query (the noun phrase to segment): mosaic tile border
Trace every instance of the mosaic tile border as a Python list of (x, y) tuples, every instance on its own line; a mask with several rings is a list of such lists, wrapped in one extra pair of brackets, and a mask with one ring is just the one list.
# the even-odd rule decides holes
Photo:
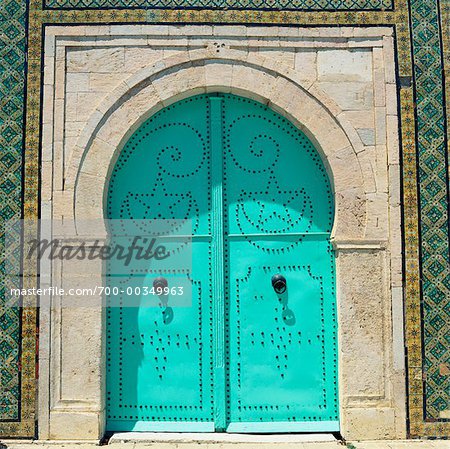
[(344, 11), (360, 11), (364, 10), (369, 11), (375, 11), (392, 10), (394, 7), (394, 0), (282, 0), (149, 0), (43, 0), (43, 5), (44, 9), (94, 9), (94, 10), (111, 8), (126, 9), (132, 9), (136, 8), (151, 9), (159, 8), (163, 9), (178, 8), (219, 9), (230, 8), (236, 10), (266, 10), (317, 11), (324, 10), (331, 11), (335, 10)]
[[(236, 10), (156, 9), (43, 10), (42, 0), (29, 0), (29, 38), (27, 88), (23, 215), (28, 218), (37, 217), (39, 208), (39, 148), (42, 32), (43, 24), (138, 23), (242, 23), (284, 25), (337, 25), (350, 26), (395, 25), (400, 86), (399, 91), (401, 118), (405, 271), (405, 323), (408, 369), (408, 387), (409, 429), (411, 437), (427, 436), (431, 437), (450, 436), (450, 422), (439, 416), (439, 411), (450, 406), (446, 368), (450, 369), (448, 351), (442, 349), (433, 354), (433, 349), (443, 343), (450, 327), (448, 303), (449, 260), (448, 247), (448, 186), (446, 120), (443, 103), (442, 66), (449, 75), (449, 31), (442, 26), (442, 21), (449, 18), (449, 2), (411, 0), (408, 5), (405, 0), (397, 2), (395, 11), (335, 11), (307, 12)], [(0, 422), (0, 435), (34, 436), (36, 314), (34, 309), (24, 308), (22, 319), (22, 326), (21, 417), (18, 423)], [(444, 324), (437, 333), (427, 332), (427, 326), (440, 317)], [(433, 158), (440, 163), (438, 170), (430, 170), (430, 162)], [(31, 260), (25, 271), (32, 274), (35, 266)], [(448, 109), (450, 88), (447, 75), (446, 95)], [(414, 50), (414, 72), (411, 57), (411, 46)], [(437, 309), (433, 308), (437, 298), (442, 298)], [(11, 0), (19, 4), (26, 0)], [(443, 296), (438, 292), (445, 288)]]
[[(4, 0), (0, 5), (0, 180), (0, 224), (9, 219), (21, 217), (23, 201), (22, 181), (23, 177), (23, 141), (25, 86), (27, 35), (27, 2), (14, 0)], [(0, 384), (1, 400), (0, 415), (2, 432), (12, 435), (29, 435), (34, 433), (35, 425), (35, 374), (36, 316), (34, 310), (4, 307), (0, 300), (0, 352), (1, 380)], [(5, 237), (3, 226), (0, 235), (0, 253), (3, 260), (6, 256), (10, 263), (17, 266), (21, 259), (19, 242), (8, 242)], [(1, 277), (1, 298), (6, 288), (4, 277)], [(4, 274), (5, 264), (1, 263), (0, 272)]]
[(419, 201), (419, 229), (421, 238), (420, 253), (422, 289), (422, 366), (424, 382), (424, 406), (426, 419), (436, 420), (442, 418), (441, 411), (448, 411), (449, 407), (450, 377), (443, 372), (449, 369), (450, 355), (448, 351), (449, 339), (446, 314), (450, 313), (449, 239), (448, 206), (448, 161), (446, 135), (446, 124), (442, 70), (442, 57), (440, 37), (439, 2), (424, 7), (423, 1), (411, 0), (411, 11), (414, 77), (416, 85), (415, 98), (416, 106)]

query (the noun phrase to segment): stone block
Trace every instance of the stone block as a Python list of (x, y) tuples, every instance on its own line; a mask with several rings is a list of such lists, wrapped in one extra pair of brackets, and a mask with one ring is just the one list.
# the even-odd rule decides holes
[(73, 92), (85, 92), (89, 91), (89, 73), (72, 73), (68, 72), (66, 79), (66, 93)]
[[(384, 364), (385, 326), (384, 310), (387, 299), (385, 256), (384, 251), (376, 250), (354, 250), (338, 251), (337, 268), (341, 284), (339, 296), (340, 336), (340, 359), (345, 358), (345, 364), (340, 365), (340, 385), (342, 397), (349, 405), (359, 401), (365, 401), (385, 397), (385, 368)], [(358, 376), (354, 376), (353, 372), (358, 372)]]
[(54, 107), (54, 101), (55, 101), (54, 97), (53, 86), (49, 85), (43, 85), (43, 97), (44, 99), (42, 113), (42, 123), (51, 125), (53, 121)]
[(53, 164), (51, 160), (49, 161), (42, 161), (41, 166), (41, 199), (44, 201), (49, 201), (52, 199), (53, 187)]
[(366, 146), (371, 146), (375, 145), (375, 130), (372, 128), (359, 128), (361, 129), (357, 129), (358, 135), (360, 136), (362, 143)]
[[(100, 387), (102, 374), (99, 369), (99, 361), (102, 357), (101, 350), (101, 336), (102, 330), (100, 325), (102, 309), (98, 305), (99, 297), (87, 296), (78, 298), (74, 295), (64, 297), (65, 306), (61, 311), (61, 322), (71, 323), (70, 326), (61, 326), (60, 361), (60, 399), (66, 401), (77, 401), (86, 402), (95, 409), (100, 409), (102, 391)], [(63, 262), (68, 265), (62, 286), (67, 291), (71, 289), (93, 288), (97, 282), (101, 282), (101, 277), (76, 276), (72, 267), (74, 260)], [(83, 260), (81, 265), (91, 265), (92, 274), (101, 272), (101, 268), (92, 267), (93, 261)], [(86, 307), (78, 307), (76, 303), (81, 304), (90, 305)], [(97, 303), (97, 307), (91, 306), (93, 302)], [(57, 374), (53, 371), (53, 377)], [(96, 263), (101, 265), (101, 261)]]
[(388, 152), (388, 158), (389, 164), (398, 164), (400, 159), (399, 129), (397, 116), (387, 116), (386, 119), (387, 148)]
[(73, 218), (73, 205), (71, 201), (70, 194), (67, 193), (67, 191), (63, 191), (53, 190), (52, 194), (53, 204), (53, 214), (52, 218), (57, 219), (61, 219), (62, 217)]
[(300, 29), (296, 27), (288, 26), (290, 27), (279, 27), (278, 30), (278, 36), (283, 37), (290, 37), (290, 38), (299, 36), (299, 31)]
[[(329, 113), (335, 117), (338, 117), (339, 122), (342, 127), (342, 123), (341, 119), (345, 116), (342, 115), (342, 111), (335, 101), (327, 95), (313, 82), (308, 88), (309, 83), (306, 79), (301, 80), (301, 85), (322, 105), (329, 111)], [(296, 77), (292, 77), (292, 78), (296, 80)]]
[[(104, 180), (93, 175), (84, 174), (80, 178), (77, 188), (78, 195), (75, 199), (75, 209), (78, 215), (77, 218), (90, 219), (99, 219), (103, 217), (103, 198)], [(67, 204), (68, 209), (61, 209), (61, 216), (73, 216), (74, 210), (74, 204)]]
[(392, 36), (393, 32), (393, 28), (391, 27), (386, 26), (386, 27), (381, 26), (379, 27), (355, 27), (354, 30), (354, 37), (374, 37), (380, 39), (381, 37), (388, 36)]
[(205, 69), (203, 65), (201, 65), (194, 67), (190, 67), (175, 74), (171, 74), (154, 79), (152, 84), (155, 90), (156, 90), (164, 105), (168, 105), (176, 99), (180, 99), (180, 95), (190, 96), (206, 91), (205, 84)]
[(316, 66), (317, 64), (316, 60), (317, 56), (317, 53), (315, 49), (297, 49), (295, 56), (295, 62), (294, 66), (300, 77), (310, 81), (316, 80), (317, 76), (317, 70)]
[(64, 99), (65, 113), (66, 116), (69, 121), (76, 121), (77, 117), (77, 107), (78, 95), (76, 92), (72, 93), (70, 92), (66, 94)]
[(397, 94), (397, 88), (396, 84), (385, 84), (386, 96), (386, 103), (387, 115), (398, 115)]
[(82, 48), (76, 48), (68, 50), (67, 55), (67, 72), (82, 72), (93, 73), (91, 72), (103, 73), (120, 72), (126, 70), (124, 59), (124, 47), (103, 47), (101, 48), (90, 48), (86, 49)]
[[(158, 49), (150, 47), (142, 47), (125, 47), (124, 52), (124, 64), (126, 72), (131, 74), (140, 69), (153, 64), (159, 60), (163, 57), (163, 50), (159, 48)], [(178, 49), (179, 51), (182, 49)]]
[(179, 47), (174, 46), (172, 47), (167, 47), (163, 48), (162, 53), (162, 55), (164, 59), (173, 57), (180, 53), (183, 54), (185, 53), (184, 49)]
[(271, 98), (274, 87), (274, 78), (267, 73), (262, 71), (251, 68), (250, 69), (242, 65), (233, 65), (232, 81), (232, 85), (247, 92), (253, 92), (261, 98), (267, 99)]
[(370, 110), (364, 111), (353, 111), (349, 110), (344, 112), (344, 115), (352, 125), (355, 129), (364, 128), (374, 128), (375, 124), (374, 116), (374, 112)]
[[(211, 36), (214, 32), (214, 27), (210, 25), (185, 25), (181, 26), (173, 26), (169, 27), (169, 36), (175, 35), (180, 36)], [(235, 27), (238, 28), (240, 27)]]
[(376, 153), (376, 173), (377, 191), (382, 192), (389, 192), (388, 177), (387, 156), (386, 145), (377, 145), (375, 155)]
[(95, 92), (97, 93), (90, 92), (86, 93), (82, 92), (77, 94), (77, 98), (76, 115), (75, 117), (76, 121), (88, 121), (91, 114), (95, 111), (96, 107), (102, 100), (105, 96), (105, 93)]
[(101, 438), (100, 430), (101, 428), (99, 413), (93, 412), (82, 412), (72, 411), (74, 412), (51, 411), (50, 416), (50, 422), (49, 439), (69, 440), (95, 440)]
[[(360, 165), (354, 150), (351, 146), (347, 146), (338, 150), (331, 154), (327, 154), (327, 158), (330, 165), (332, 167), (336, 192), (344, 191), (348, 189), (353, 189), (358, 182), (357, 180), (361, 180), (361, 175)], [(364, 173), (362, 177), (364, 178), (364, 175), (368, 175), (368, 173)], [(353, 169), (348, 169), (349, 167), (353, 167)]]
[[(389, 235), (388, 208), (388, 194), (384, 192), (367, 193), (367, 221), (366, 238), (375, 240), (382, 239), (386, 239)], [(388, 285), (386, 281), (384, 285)]]
[(109, 162), (113, 156), (116, 147), (100, 139), (95, 139), (95, 140), (90, 147), (88, 156), (82, 161), (82, 165), (79, 170), (84, 173), (98, 177), (101, 176), (106, 176), (107, 172), (106, 168), (109, 166)]
[(401, 202), (400, 194), (401, 190), (401, 185), (400, 164), (391, 164), (388, 169), (389, 177), (389, 203), (391, 207), (395, 207), (400, 206)]
[(55, 60), (54, 56), (49, 56), (47, 52), (45, 53), (44, 62), (44, 85), (49, 85), (53, 86), (55, 81), (54, 72), (55, 72), (54, 67), (55, 69)]
[(276, 61), (277, 64), (284, 65), (288, 67), (293, 69), (295, 66), (295, 60), (296, 54), (294, 49), (285, 49), (279, 50), (281, 49), (270, 48), (266, 49), (260, 48), (259, 53), (264, 57), (270, 58)]
[(321, 50), (319, 49), (317, 53), (317, 71), (319, 81), (329, 82), (332, 81), (358, 82), (372, 82), (372, 64), (371, 51), (363, 49), (351, 49), (353, 50), (341, 49), (337, 50), (333, 49)]
[(384, 70), (377, 68), (374, 72), (374, 102), (375, 106), (384, 107), (386, 104), (386, 90), (384, 76)]
[(53, 136), (53, 132), (52, 125), (44, 123), (42, 127), (42, 161), (53, 161), (53, 143), (54, 145)]
[(364, 187), (366, 193), (374, 193), (377, 189), (375, 171), (375, 159), (376, 161), (375, 152), (375, 147), (371, 146), (370, 147), (366, 147), (363, 151), (357, 154), (358, 160), (361, 168), (362, 176), (364, 180)]
[(120, 25), (109, 25), (110, 33), (110, 35), (115, 37), (127, 35), (128, 36), (139, 36), (143, 34), (142, 26), (140, 25), (135, 25), (124, 24)]
[(356, 239), (363, 237), (367, 223), (367, 211), (366, 196), (361, 189), (353, 189), (352, 188), (341, 191), (335, 193), (337, 221), (337, 226), (334, 230), (334, 235), (338, 235), (343, 238)]
[(373, 87), (371, 83), (355, 82), (342, 81), (340, 82), (328, 82), (320, 81), (315, 84), (332, 98), (333, 98), (342, 110), (351, 110), (355, 111), (368, 110), (372, 110), (373, 106)]
[(279, 32), (279, 27), (275, 26), (253, 26), (251, 27), (246, 27), (246, 35), (249, 37), (261, 36), (264, 37), (273, 37), (278, 36)]
[[(234, 36), (245, 37), (247, 33), (247, 27), (242, 25), (215, 25), (208, 32), (203, 34), (209, 34), (209, 35), (213, 34), (216, 36)], [(198, 34), (197, 32), (192, 34)]]
[[(396, 434), (395, 423), (395, 409), (388, 407), (366, 407), (356, 408), (348, 408), (342, 418), (343, 437), (348, 440), (378, 440), (395, 438)], [(375, 447), (381, 449), (380, 443), (377, 442)]]
[(376, 145), (386, 145), (386, 107), (375, 107), (375, 119), (376, 141)]
[(230, 88), (231, 84), (233, 70), (233, 66), (231, 64), (217, 61), (208, 61), (205, 65), (205, 75), (206, 85), (208, 89), (213, 89), (216, 87), (220, 88), (225, 87)]
[(169, 27), (168, 25), (158, 24), (151, 24), (147, 25), (143, 25), (142, 27), (142, 31), (143, 33), (148, 35), (149, 36), (154, 35), (161, 36), (165, 36), (169, 35)]
[(61, 61), (55, 60), (55, 88), (54, 93), (55, 99), (64, 99), (65, 95), (65, 80), (66, 76), (65, 67), (65, 60)]
[(371, 49), (378, 47), (382, 45), (381, 41), (379, 37), (355, 37), (352, 39), (348, 40), (348, 45), (347, 43), (348, 48), (355, 49), (360, 49), (364, 48)]
[[(131, 133), (135, 126), (145, 120), (149, 114), (157, 112), (161, 106), (161, 99), (153, 85), (149, 85), (144, 89), (135, 91), (136, 93), (131, 96), (130, 102), (128, 106), (123, 105), (118, 108), (112, 116), (106, 125), (102, 127), (98, 134), (98, 138), (107, 144), (106, 148), (116, 148), (127, 133)], [(100, 151), (99, 156), (95, 156), (96, 161), (92, 161), (92, 166), (101, 161), (99, 159), (104, 152)], [(95, 146), (90, 153), (94, 156), (97, 152)], [(109, 157), (113, 153), (109, 153), (104, 157)], [(135, 92), (131, 89), (130, 93)]]
[[(297, 117), (301, 117), (304, 116), (301, 111), (303, 104), (299, 101), (300, 99), (298, 95), (298, 88), (292, 83), (287, 80), (283, 77), (273, 78), (275, 77), (270, 77), (273, 88), (270, 98), (271, 106), (276, 110), (282, 114), (289, 113)], [(306, 117), (304, 123), (308, 122), (307, 121)]]
[(65, 136), (70, 137), (79, 137), (85, 125), (85, 122), (79, 121), (71, 122), (73, 121), (70, 122), (66, 122)]
[(94, 36), (96, 37), (111, 36), (111, 25), (89, 25), (84, 27), (83, 34), (85, 36)]
[(394, 44), (392, 36), (383, 36), (383, 48), (384, 52), (383, 53), (385, 72), (385, 79), (386, 83), (395, 84), (396, 82), (396, 73), (394, 53)]

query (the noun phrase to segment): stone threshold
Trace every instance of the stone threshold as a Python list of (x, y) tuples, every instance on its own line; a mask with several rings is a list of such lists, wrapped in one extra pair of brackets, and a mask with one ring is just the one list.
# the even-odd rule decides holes
[[(141, 440), (126, 441), (116, 439), (115, 443), (122, 443), (121, 449), (199, 449), (200, 444), (205, 449), (277, 449), (281, 448), (286, 449), (450, 449), (450, 440), (393, 440), (361, 441), (343, 442), (338, 440), (328, 441), (314, 441), (286, 442), (279, 439), (280, 435), (271, 435), (278, 438), (276, 442), (262, 442), (258, 441), (252, 442), (248, 441), (244, 442), (237, 441), (233, 442), (227, 441), (201, 441), (197, 440), (187, 441), (156, 441), (148, 442)], [(37, 445), (39, 449), (94, 449), (99, 447), (99, 440), (46, 440), (0, 439), (0, 449), (26, 449)], [(315, 438), (315, 433), (308, 436)], [(259, 437), (259, 435), (250, 435), (254, 437)]]
[(321, 442), (334, 442), (338, 441), (333, 434), (329, 433), (274, 434), (249, 434), (227, 433), (191, 433), (147, 432), (125, 432), (121, 433), (114, 433), (109, 440), (109, 444), (133, 442), (138, 443), (168, 442), (181, 443), (197, 443), (208, 442), (213, 443), (217, 442), (234, 443), (288, 443)]

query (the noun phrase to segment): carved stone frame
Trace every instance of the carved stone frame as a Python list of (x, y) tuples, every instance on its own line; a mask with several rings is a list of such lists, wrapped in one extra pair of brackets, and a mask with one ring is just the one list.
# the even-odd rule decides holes
[[(397, 438), (406, 436), (405, 399), (403, 358), (396, 344), (403, 339), (401, 314), (402, 284), (400, 220), (392, 220), (393, 216), (399, 216), (399, 182), (392, 183), (389, 195), (375, 195), (367, 191), (367, 185), (374, 182), (373, 172), (363, 169), (358, 155), (362, 150), (361, 139), (338, 105), (315, 86), (300, 78), (296, 71), (276, 61), (254, 54), (248, 55), (238, 49), (213, 47), (191, 50), (161, 60), (158, 64), (140, 70), (120, 85), (100, 104), (92, 115), (79, 138), (68, 165), (62, 189), (55, 188), (50, 174), (51, 208), (47, 207), (48, 217), (74, 219), (103, 219), (105, 194), (110, 172), (123, 144), (141, 123), (161, 108), (181, 99), (200, 93), (217, 91), (234, 93), (268, 104), (307, 134), (320, 153), (333, 185), (336, 211), (332, 239), (336, 253), (338, 322), (339, 382), (341, 433), (348, 439)], [(39, 412), (40, 438), (93, 439), (101, 437), (104, 427), (104, 316), (102, 308), (72, 309), (63, 313), (57, 306), (57, 298), (51, 298), (55, 307), (48, 311), (41, 310), (42, 335)], [(60, 358), (62, 332), (70, 332), (70, 323), (74, 323), (83, 334), (72, 351), (87, 351), (92, 362), (85, 377), (79, 377), (64, 386)], [(66, 267), (56, 264), (43, 268), (54, 276), (63, 276)], [(101, 264), (91, 264), (91, 275), (101, 280)], [(76, 399), (63, 399), (63, 389), (75, 394)], [(392, 172), (391, 180), (400, 177), (399, 173)], [(398, 153), (398, 146), (389, 150)]]

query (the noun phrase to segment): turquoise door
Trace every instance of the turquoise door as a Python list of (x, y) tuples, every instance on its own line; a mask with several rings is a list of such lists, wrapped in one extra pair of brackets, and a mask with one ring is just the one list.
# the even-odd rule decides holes
[[(214, 431), (243, 432), (302, 432), (339, 430), (337, 384), (336, 316), (334, 281), (334, 260), (330, 240), (334, 210), (330, 184), (321, 160), (308, 138), (288, 121), (264, 105), (241, 97), (225, 94), (212, 94), (193, 97), (176, 103), (155, 114), (134, 133), (121, 151), (111, 176), (107, 200), (107, 218), (166, 219), (192, 219), (192, 272), (187, 276), (192, 289), (191, 306), (171, 309), (169, 320), (166, 307), (110, 307), (107, 312), (107, 430)], [(167, 273), (149, 270), (144, 275), (150, 280)]]

